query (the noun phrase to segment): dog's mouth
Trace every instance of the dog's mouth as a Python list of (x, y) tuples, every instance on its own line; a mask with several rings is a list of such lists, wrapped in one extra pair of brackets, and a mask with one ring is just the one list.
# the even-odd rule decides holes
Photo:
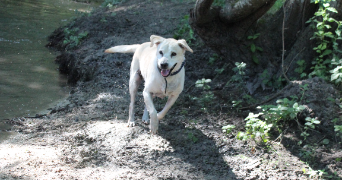
[(161, 74), (163, 77), (167, 77), (171, 75), (171, 73), (177, 64), (177, 63), (170, 69), (160, 69)]
[(161, 75), (164, 77), (166, 77), (170, 75), (170, 70), (168, 69), (161, 69)]

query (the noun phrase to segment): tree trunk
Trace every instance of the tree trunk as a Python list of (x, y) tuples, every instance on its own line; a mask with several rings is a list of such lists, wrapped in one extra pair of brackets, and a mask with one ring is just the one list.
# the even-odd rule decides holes
[[(206, 44), (219, 54), (225, 57), (227, 61), (232, 63), (237, 62), (245, 62), (247, 65), (247, 74), (249, 77), (247, 84), (248, 89), (251, 94), (260, 86), (264, 88), (263, 80), (269, 80), (270, 77), (277, 78), (281, 76), (283, 70), (289, 77), (297, 79), (300, 75), (295, 72), (296, 62), (301, 59), (305, 60), (309, 70), (309, 66), (314, 58), (315, 53), (312, 49), (315, 45), (314, 41), (309, 39), (313, 34), (313, 29), (305, 22), (312, 17), (316, 11), (318, 6), (309, 2), (311, 0), (287, 0), (283, 6), (276, 13), (272, 14), (265, 13), (274, 5), (275, 0), (226, 0), (224, 7), (213, 7), (213, 0), (197, 0), (195, 7), (191, 13), (190, 24), (196, 33), (203, 39)], [(342, 10), (340, 1), (330, 4), (340, 12)], [(248, 36), (252, 36), (258, 33), (261, 34), (255, 39), (248, 39)], [(341, 13), (334, 14), (334, 18), (341, 19)], [(282, 61), (283, 45), (285, 50), (284, 57), (284, 61)], [(284, 39), (282, 35), (283, 24), (284, 22)], [(267, 70), (267, 76), (261, 74)]]

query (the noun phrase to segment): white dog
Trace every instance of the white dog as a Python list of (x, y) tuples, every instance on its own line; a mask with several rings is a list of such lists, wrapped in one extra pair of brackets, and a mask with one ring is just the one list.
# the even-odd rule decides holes
[[(185, 56), (184, 58), (185, 51), (194, 52), (188, 45), (185, 40), (166, 39), (162, 37), (151, 34), (150, 41), (142, 44), (115, 46), (104, 51), (107, 53), (134, 53), (133, 59), (131, 64), (130, 73), (129, 88), (131, 99), (129, 110), (128, 126), (135, 126), (134, 117), (134, 106), (136, 93), (142, 80), (146, 81), (143, 93), (145, 104), (145, 108), (142, 119), (145, 124), (149, 122), (147, 111), (149, 112), (151, 122), (150, 123), (150, 129), (153, 134), (156, 134), (158, 130), (159, 121), (163, 118), (174, 103), (183, 89), (184, 85), (185, 73), (184, 66)], [(153, 97), (156, 96), (161, 98), (168, 97), (167, 103), (161, 112), (157, 113), (153, 103)]]

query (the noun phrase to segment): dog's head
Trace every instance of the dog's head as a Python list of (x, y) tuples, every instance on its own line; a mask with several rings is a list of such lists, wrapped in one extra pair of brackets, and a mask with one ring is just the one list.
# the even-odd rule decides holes
[(155, 45), (157, 46), (157, 48), (156, 55), (158, 59), (158, 63), (157, 65), (160, 70), (161, 75), (164, 77), (168, 77), (172, 72), (175, 68), (175, 71), (180, 68), (182, 63), (185, 59), (184, 55), (186, 51), (188, 51), (192, 53), (193, 51), (188, 45), (184, 39), (179, 40), (171, 39), (173, 38), (166, 39), (162, 37), (154, 35), (151, 35), (150, 39), (151, 41), (151, 47)]

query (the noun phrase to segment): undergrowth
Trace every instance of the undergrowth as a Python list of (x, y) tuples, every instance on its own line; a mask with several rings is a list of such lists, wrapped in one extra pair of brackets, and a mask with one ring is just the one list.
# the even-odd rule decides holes
[(80, 44), (82, 40), (83, 40), (88, 36), (88, 32), (86, 31), (85, 31), (78, 33), (79, 32), (79, 28), (72, 28), (74, 29), (65, 28), (64, 31), (64, 36), (63, 45), (67, 48), (65, 48), (66, 50), (74, 48)]
[(189, 23), (189, 15), (186, 15), (181, 19), (180, 24), (178, 28), (174, 34), (173, 37), (175, 39), (185, 39), (189, 46), (193, 45), (194, 41), (196, 40), (194, 36), (194, 32), (190, 26)]

